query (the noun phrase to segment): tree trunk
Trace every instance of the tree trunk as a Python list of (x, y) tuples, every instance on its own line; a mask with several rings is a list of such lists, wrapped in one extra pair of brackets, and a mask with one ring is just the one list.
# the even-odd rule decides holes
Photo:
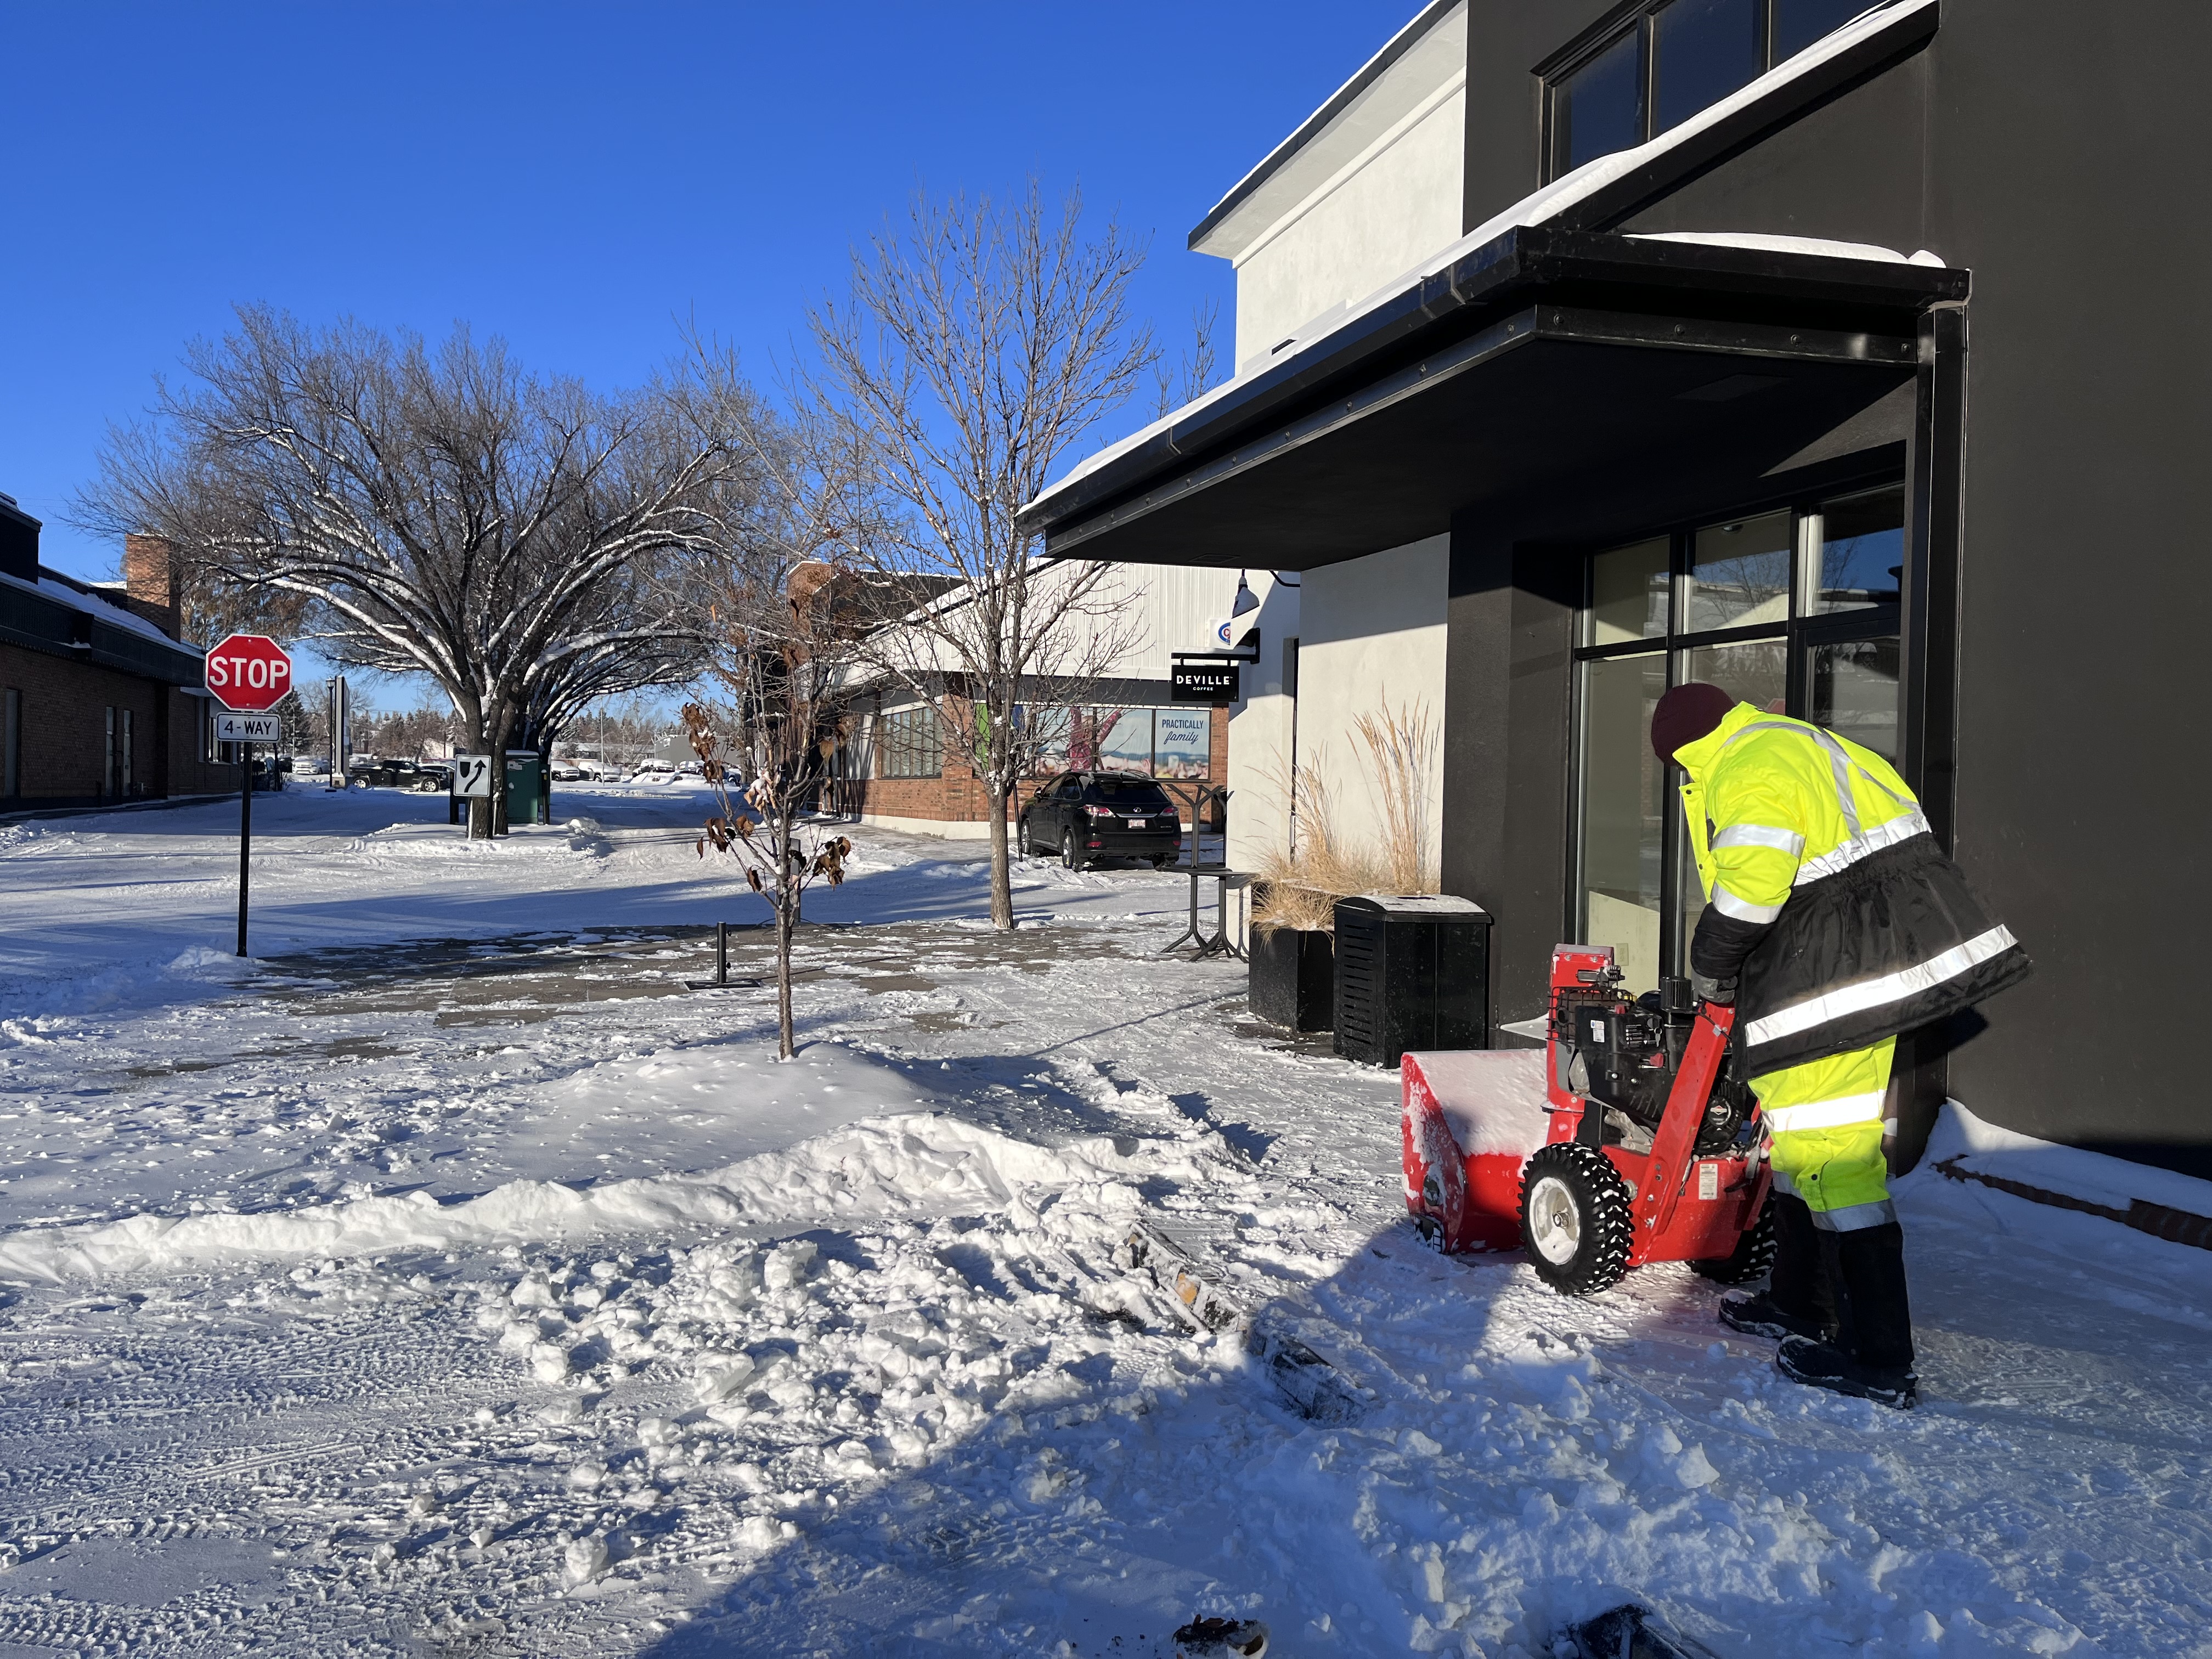
[(778, 861), (776, 880), (778, 898), (775, 907), (779, 1042), (779, 1059), (790, 1060), (796, 1054), (792, 995), (792, 948), (800, 897), (791, 856), (793, 828), (788, 811), (780, 815), (773, 842)]
[(1010, 864), (1006, 814), (1009, 787), (994, 770), (987, 778), (987, 797), (988, 803), (991, 858), (990, 895), (992, 925), (996, 931), (1012, 931), (1015, 924), (1011, 896)]

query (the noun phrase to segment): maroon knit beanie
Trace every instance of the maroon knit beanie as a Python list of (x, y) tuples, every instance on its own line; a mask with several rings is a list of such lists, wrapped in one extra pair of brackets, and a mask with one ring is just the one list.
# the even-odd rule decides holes
[(1672, 762), (1678, 750), (1711, 733), (1737, 701), (1717, 685), (1693, 681), (1666, 691), (1656, 706), (1652, 718), (1651, 738), (1654, 750), (1662, 763)]

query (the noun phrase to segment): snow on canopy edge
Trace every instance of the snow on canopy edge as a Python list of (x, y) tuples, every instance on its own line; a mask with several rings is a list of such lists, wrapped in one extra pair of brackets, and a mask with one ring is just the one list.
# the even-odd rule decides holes
[(1465, 1156), (1509, 1155), (1524, 1158), (1545, 1144), (1547, 1136), (1546, 1052), (1540, 1049), (1410, 1052), (1403, 1059), (1415, 1066), (1434, 1098), (1460, 1152)]
[(2040, 1139), (1980, 1119), (1954, 1099), (1945, 1101), (1920, 1167), (1934, 1174), (1940, 1164), (1954, 1162), (1959, 1170), (2015, 1181), (2051, 1192), (2123, 1211), (2136, 1200), (2198, 1216), (2212, 1217), (2212, 1182), (2100, 1153)]
[(1841, 258), (1945, 269), (1948, 261), (1925, 248), (1908, 256), (1893, 249), (1874, 244), (1763, 233), (1711, 232), (1628, 233), (1626, 240), (1675, 243), (1785, 252), (1812, 257)]
[[(1600, 189), (1673, 149), (1896, 22), (1940, 3), (1940, 0), (1880, 0), (1857, 17), (1680, 124), (1640, 145), (1595, 158), (1518, 201), (1355, 303), (1340, 302), (1308, 319), (1261, 363), (1078, 462), (1017, 511), (1022, 514), (1147, 440), (1170, 428), (1267, 372), (1292, 348), (1303, 348), (1337, 328), (1379, 307), (1510, 230), (1540, 225)], [(1917, 255), (1902, 263), (1926, 263)]]

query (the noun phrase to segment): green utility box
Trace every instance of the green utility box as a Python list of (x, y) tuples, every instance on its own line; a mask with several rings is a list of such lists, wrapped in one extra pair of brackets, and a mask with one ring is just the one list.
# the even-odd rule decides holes
[(550, 781), (541, 757), (535, 750), (507, 750), (506, 756), (507, 817), (509, 826), (550, 822)]

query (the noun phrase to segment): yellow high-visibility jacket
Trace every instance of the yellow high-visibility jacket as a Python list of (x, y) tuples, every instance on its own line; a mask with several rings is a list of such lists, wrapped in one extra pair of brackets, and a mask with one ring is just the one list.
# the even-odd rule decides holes
[(1711, 733), (1675, 751), (1692, 781), (1682, 791), (1691, 842), (1709, 902), (1691, 945), (1692, 969), (1719, 980), (1741, 975), (1735, 1038), (1748, 1078), (1868, 1045), (1972, 1005), (2026, 976), (2030, 963), (2009, 930), (1990, 920), (1937, 843), (1911, 790), (1881, 756), (1816, 726), (1738, 703)]

